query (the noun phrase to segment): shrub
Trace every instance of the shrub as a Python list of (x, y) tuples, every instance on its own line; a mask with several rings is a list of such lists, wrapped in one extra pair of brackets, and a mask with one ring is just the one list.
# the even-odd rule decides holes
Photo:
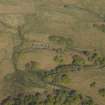
[(105, 97), (105, 88), (101, 88), (103, 89), (99, 89), (98, 92), (101, 96)]
[(73, 58), (72, 64), (76, 66), (81, 66), (85, 64), (85, 60), (81, 57), (77, 55), (76, 54)]
[(95, 105), (91, 97), (87, 96), (83, 99), (83, 100), (81, 105)]
[(54, 58), (54, 62), (55, 61), (60, 64), (62, 64), (64, 60), (62, 56), (55, 56)]
[(48, 37), (49, 41), (53, 42), (55, 44), (59, 45), (63, 45), (64, 47), (64, 49), (70, 49), (72, 47), (73, 43), (72, 39), (67, 37), (68, 38), (66, 38), (62, 36), (58, 36), (52, 35), (54, 36), (50, 36)]
[(95, 87), (96, 83), (94, 80), (90, 85), (90, 87)]

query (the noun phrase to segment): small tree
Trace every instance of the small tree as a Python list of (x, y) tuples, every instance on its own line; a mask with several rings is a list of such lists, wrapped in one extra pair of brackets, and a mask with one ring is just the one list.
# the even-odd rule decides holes
[(92, 98), (90, 96), (86, 96), (83, 100), (81, 105), (95, 105)]
[(54, 61), (60, 64), (62, 64), (64, 60), (62, 56), (55, 56), (54, 59)]
[(103, 89), (99, 89), (98, 92), (101, 96), (105, 97), (105, 88), (101, 88)]
[(94, 80), (90, 85), (90, 87), (95, 87), (96, 83)]
[(73, 59), (72, 64), (76, 66), (81, 66), (85, 64), (85, 60), (81, 57), (77, 55), (73, 56)]

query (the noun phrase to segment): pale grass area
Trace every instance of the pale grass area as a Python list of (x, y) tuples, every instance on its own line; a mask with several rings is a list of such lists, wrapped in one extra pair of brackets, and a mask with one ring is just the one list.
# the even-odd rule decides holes
[[(30, 2), (26, 0), (23, 0), (24, 1), (16, 0), (16, 3), (13, 1), (13, 3), (11, 2), (11, 3), (0, 3), (0, 14), (29, 14), (34, 12), (34, 7), (33, 7), (33, 3), (32, 0), (30, 0)], [(13, 5), (14, 4), (14, 5)]]
[(47, 66), (47, 68), (56, 66), (56, 62), (55, 64), (52, 59), (53, 59), (54, 55), (55, 55), (54, 52), (49, 52), (51, 51), (47, 52), (49, 51), (38, 50), (40, 51), (37, 50), (36, 51), (25, 53), (21, 54), (23, 53), (21, 53), (18, 59), (18, 66), (19, 68), (24, 70), (24, 65), (29, 62), (31, 61), (35, 61), (39, 63), (39, 68), (41, 68), (45, 69)]
[[(98, 94), (98, 89), (103, 88), (101, 87), (105, 87), (105, 71), (103, 70), (104, 71), (96, 70), (90, 70), (84, 71), (86, 70), (82, 70), (78, 72), (71, 72), (69, 75), (71, 79), (71, 80), (70, 84), (67, 84), (68, 87), (75, 89), (80, 92), (80, 93), (84, 95), (91, 96), (96, 103), (100, 105), (105, 105), (105, 98), (101, 98), (103, 97)], [(95, 81), (96, 82), (96, 86), (94, 87), (90, 87), (90, 84)]]
[(5, 33), (6, 34), (2, 33), (0, 35), (0, 100), (4, 98), (5, 96), (4, 92), (3, 91), (3, 80), (5, 76), (9, 73), (13, 72), (14, 70), (11, 59), (12, 47), (12, 42), (10, 37), (8, 37), (9, 35)]
[[(48, 70), (53, 68), (57, 66), (59, 63), (54, 61), (54, 57), (57, 55), (56, 52), (47, 50), (36, 50), (36, 51), (24, 53), (21, 53), (18, 60), (18, 67), (23, 70), (24, 70), (24, 68), (25, 64), (30, 62), (31, 61), (35, 61), (39, 63), (39, 68), (42, 69)], [(72, 55), (71, 57), (69, 53), (65, 53), (64, 57), (63, 55), (64, 61), (63, 62), (64, 64), (68, 64), (72, 62)]]

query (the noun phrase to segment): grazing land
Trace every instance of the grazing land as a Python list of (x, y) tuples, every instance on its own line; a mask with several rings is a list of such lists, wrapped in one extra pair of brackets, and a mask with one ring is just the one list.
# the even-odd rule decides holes
[(105, 0), (0, 0), (0, 105), (105, 105)]

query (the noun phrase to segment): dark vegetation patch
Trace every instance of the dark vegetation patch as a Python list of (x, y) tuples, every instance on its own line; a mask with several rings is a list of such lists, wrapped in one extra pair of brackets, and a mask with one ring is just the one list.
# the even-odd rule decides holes
[(102, 88), (98, 90), (98, 93), (103, 97), (105, 97), (105, 88)]
[(2, 101), (1, 105), (95, 105), (91, 97), (88, 96), (84, 97), (80, 94), (78, 93), (74, 90), (67, 91), (65, 90), (55, 89), (51, 92), (46, 91), (42, 93), (37, 92), (37, 93), (30, 94), (24, 95), (26, 94), (20, 94), (14, 97), (8, 97)]

